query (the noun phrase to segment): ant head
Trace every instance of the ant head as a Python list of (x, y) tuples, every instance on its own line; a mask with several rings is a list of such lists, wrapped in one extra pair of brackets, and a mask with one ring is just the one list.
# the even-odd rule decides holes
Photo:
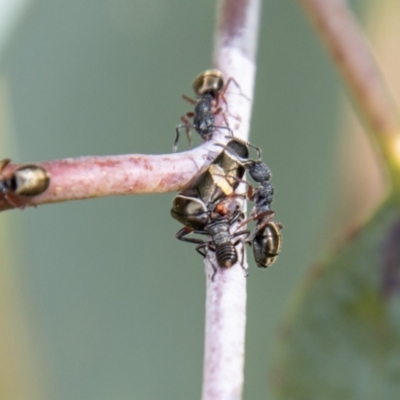
[(201, 96), (207, 93), (211, 94), (214, 97), (220, 92), (224, 85), (224, 81), (223, 76), (221, 72), (215, 69), (211, 70), (207, 70), (197, 76), (194, 80), (192, 86), (194, 91), (197, 95)]

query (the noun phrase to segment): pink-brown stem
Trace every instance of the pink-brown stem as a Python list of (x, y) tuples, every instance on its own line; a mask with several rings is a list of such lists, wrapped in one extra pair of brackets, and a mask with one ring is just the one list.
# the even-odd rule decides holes
[(371, 50), (364, 35), (346, 4), (344, 0), (299, 0), (320, 34), (334, 62), (338, 68), (355, 103), (369, 129), (379, 135), (391, 135), (397, 133), (399, 126), (399, 122), (397, 110), (385, 84)]
[[(239, 256), (239, 262), (227, 270), (219, 267), (213, 282), (211, 278), (214, 273), (212, 265), (217, 265), (214, 255), (210, 251), (205, 262), (207, 279), (206, 303), (205, 351), (204, 360), (202, 400), (241, 400), (243, 385), (245, 332), (246, 316), (246, 281), (244, 269), (248, 263)], [(225, 78), (233, 77), (241, 89), (231, 84), (225, 95), (229, 108), (228, 121), (236, 136), (247, 139), (249, 135), (250, 118), (255, 74), (255, 56), (257, 45), (260, 4), (260, 0), (219, 0), (218, 6), (214, 56), (214, 66), (224, 73)], [(241, 255), (241, 249), (237, 248), (238, 254)]]
[[(42, 204), (115, 195), (158, 193), (176, 191), (182, 188), (202, 166), (210, 162), (221, 150), (221, 146), (215, 146), (215, 141), (205, 144), (191, 151), (180, 153), (164, 155), (146, 155), (136, 154), (112, 156), (92, 156), (43, 162), (35, 164), (44, 167), (50, 176), (50, 186), (43, 194), (30, 198), (20, 197), (22, 204), (26, 206), (36, 206)], [(8, 164), (1, 173), (2, 180), (9, 177), (20, 164)], [(0, 198), (0, 211), (14, 208), (2, 194)], [(215, 135), (219, 143), (227, 140), (222, 135)]]
[(390, 182), (397, 199), (400, 203), (400, 124), (399, 113), (382, 77), (376, 62), (364, 36), (352, 14), (343, 0), (299, 0), (307, 12), (321, 36), (333, 60), (340, 72), (362, 121), (381, 151), (383, 161), (389, 173)]

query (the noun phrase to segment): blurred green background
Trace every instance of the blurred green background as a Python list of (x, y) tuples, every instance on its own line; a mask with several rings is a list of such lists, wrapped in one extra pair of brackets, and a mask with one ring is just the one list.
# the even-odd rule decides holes
[[(200, 397), (202, 375), (205, 283), (202, 260), (191, 246), (177, 241), (174, 236), (180, 225), (169, 216), (172, 194), (117, 197), (65, 203), (1, 214), (2, 244), (4, 282), (13, 289), (7, 300), (17, 309), (4, 317), (2, 324), (15, 326), (14, 345), (18, 351), (10, 355), (16, 371), (9, 385), (3, 384), (4, 399), (196, 399)], [(181, 99), (181, 94), (191, 95), (191, 82), (195, 75), (211, 66), (215, 2), (150, 0), (93, 0), (61, 2), (38, 0), (27, 2), (6, 43), (1, 46), (1, 158), (10, 157), (17, 162), (40, 161), (69, 157), (131, 153), (161, 154), (170, 152), (174, 138), (174, 127), (190, 106)], [(328, 241), (323, 228), (335, 210), (332, 185), (340, 107), (340, 83), (335, 71), (297, 2), (270, 0), (263, 3), (251, 141), (262, 147), (264, 158), (272, 170), (276, 194), (274, 204), (278, 220), (284, 224), (284, 248), (276, 264), (266, 271), (259, 271), (251, 257), (248, 284), (248, 315), (244, 399), (266, 399), (270, 392), (267, 381), (276, 330), (285, 306), (311, 263), (319, 257)], [(22, 379), (29, 397), (13, 397), (13, 379)], [(357, 10), (368, 2), (359, 0), (351, 3)], [(7, 357), (0, 368), (7, 369)]]

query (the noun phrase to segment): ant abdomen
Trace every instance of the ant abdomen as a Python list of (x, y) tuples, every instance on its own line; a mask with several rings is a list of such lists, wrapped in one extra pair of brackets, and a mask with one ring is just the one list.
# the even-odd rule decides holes
[(237, 261), (237, 253), (235, 248), (232, 243), (226, 243), (216, 246), (216, 255), (217, 261), (219, 266), (225, 268), (229, 268), (233, 266)]

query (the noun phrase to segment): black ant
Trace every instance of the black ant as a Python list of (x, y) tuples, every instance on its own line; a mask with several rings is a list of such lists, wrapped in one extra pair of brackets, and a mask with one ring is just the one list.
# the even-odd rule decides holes
[[(276, 223), (271, 220), (275, 213), (271, 209), (271, 205), (273, 198), (274, 191), (273, 187), (269, 181), (271, 177), (271, 173), (267, 165), (261, 161), (249, 161), (246, 166), (253, 180), (261, 185), (253, 193), (251, 185), (249, 189), (249, 198), (256, 204), (249, 220), (257, 220), (255, 232), (249, 238), (247, 242), (253, 246), (253, 252), (256, 263), (259, 268), (266, 268), (275, 262), (280, 251), (282, 243), (282, 237), (280, 231), (282, 227), (281, 223)], [(242, 225), (248, 221), (243, 221)]]
[[(228, 111), (225, 95), (226, 90), (231, 82), (235, 83), (238, 88), (241, 89), (235, 79), (231, 77), (224, 83), (223, 74), (219, 71), (214, 69), (203, 72), (194, 79), (192, 86), (199, 100), (195, 100), (183, 95), (184, 99), (195, 106), (194, 112), (188, 112), (180, 118), (184, 122), (176, 127), (176, 137), (174, 142), (173, 151), (177, 151), (177, 145), (179, 140), (180, 130), (184, 128), (189, 142), (189, 148), (191, 144), (190, 132), (192, 127), (196, 130), (204, 141), (209, 141), (215, 128), (228, 130), (230, 136), (233, 136), (232, 130), (227, 126), (215, 126), (215, 115), (222, 112), (226, 125), (228, 125), (226, 116), (219, 104), (221, 99), (226, 105)], [(192, 118), (192, 123), (189, 122)]]

